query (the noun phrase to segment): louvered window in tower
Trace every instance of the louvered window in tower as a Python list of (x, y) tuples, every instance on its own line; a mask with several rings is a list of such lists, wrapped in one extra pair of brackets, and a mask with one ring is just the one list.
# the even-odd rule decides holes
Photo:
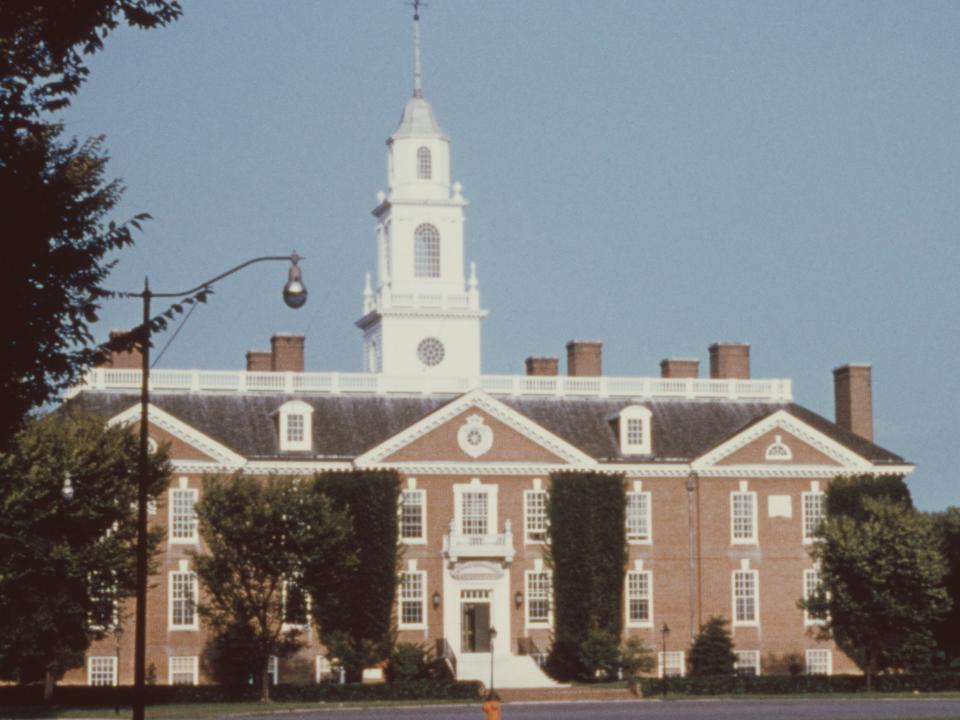
[(422, 145), (417, 152), (417, 175), (418, 179), (429, 180), (432, 176), (432, 158), (430, 149)]
[(440, 274), (440, 239), (438, 230), (432, 224), (422, 224), (417, 227), (415, 231), (415, 276), (425, 278), (438, 278)]

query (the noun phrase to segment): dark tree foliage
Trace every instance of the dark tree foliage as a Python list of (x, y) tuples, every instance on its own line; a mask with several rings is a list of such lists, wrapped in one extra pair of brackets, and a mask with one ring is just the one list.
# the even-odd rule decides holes
[[(237, 474), (228, 480), (209, 478), (205, 481), (203, 496), (196, 508), (200, 532), (208, 552), (195, 556), (196, 572), (205, 593), (198, 609), (212, 631), (213, 645), (206, 657), (213, 662), (224, 661), (214, 674), (220, 675), (245, 670), (237, 655), (246, 656), (260, 681), (261, 701), (269, 700), (268, 662), (270, 656), (287, 657), (302, 646), (301, 629), (286, 622), (305, 620), (301, 611), (290, 606), (291, 586), (308, 573), (336, 573), (353, 561), (348, 549), (349, 521), (346, 513), (334, 510), (328, 497), (314, 490), (315, 481), (304, 483), (287, 478), (258, 479)], [(245, 673), (232, 684), (247, 679)]]
[(304, 583), (314, 599), (312, 611), (323, 644), (344, 669), (349, 682), (360, 682), (364, 668), (387, 660), (392, 653), (394, 637), (392, 620), (395, 604), (399, 556), (398, 534), (399, 530), (398, 509), (400, 482), (395, 471), (327, 472), (319, 477), (315, 489), (331, 498), (335, 509), (348, 512), (352, 520), (352, 547), (357, 562), (343, 573), (330, 572), (330, 568), (316, 567), (306, 569)]
[(733, 641), (727, 626), (729, 622), (724, 618), (717, 616), (712, 616), (701, 628), (691, 647), (690, 654), (690, 671), (692, 676), (709, 676), (732, 675), (735, 667), (736, 658)]
[(122, 23), (145, 29), (165, 25), (180, 15), (179, 3), (162, 0), (69, 0), (41, 3), (28, 0), (5, 0), (0, 11), (0, 196), (3, 200), (4, 236), (9, 247), (0, 271), (0, 301), (6, 312), (3, 327), (4, 362), (0, 374), (0, 452), (8, 450), (27, 413), (53, 398), (97, 359), (88, 325), (97, 320), (98, 292), (112, 265), (107, 256), (132, 243), (132, 233), (147, 216), (143, 213), (120, 225), (107, 219), (123, 191), (119, 182), (105, 178), (106, 155), (100, 137), (81, 143), (61, 138), (62, 127), (46, 115), (66, 106), (88, 74), (84, 56), (101, 48), (105, 36)]
[(548, 511), (550, 525), (548, 559), (553, 569), (555, 632), (547, 666), (558, 679), (595, 679), (597, 671), (605, 673), (605, 661), (596, 667), (590, 659), (607, 658), (603, 637), (612, 638), (614, 647), (622, 632), (622, 601), (626, 556), (625, 525), (625, 494), (622, 475), (571, 472), (552, 474)]
[[(122, 600), (135, 594), (135, 562), (138, 447), (136, 436), (123, 427), (106, 428), (103, 419), (60, 413), (32, 420), (17, 437), (13, 452), (0, 458), (0, 677), (26, 682), (46, 677), (52, 682), (70, 668), (80, 666), (91, 639), (109, 631), (117, 620)], [(166, 487), (168, 467), (163, 453), (151, 457), (148, 495), (158, 498)], [(70, 501), (62, 495), (67, 472), (74, 492)], [(158, 528), (150, 536), (152, 549), (163, 535)]]
[(913, 507), (912, 500), (909, 490), (902, 476), (891, 476), (859, 475), (858, 476), (838, 477), (832, 481), (825, 499), (825, 514), (836, 516), (842, 515), (860, 521), (864, 520), (867, 515), (864, 504), (864, 498), (881, 499), (904, 505), (909, 508)]
[(952, 604), (950, 611), (944, 616), (943, 620), (934, 626), (934, 632), (939, 650), (948, 664), (960, 661), (960, 507), (950, 507), (945, 512), (933, 514), (934, 524), (941, 538), (942, 550), (948, 564), (948, 572), (944, 582)]

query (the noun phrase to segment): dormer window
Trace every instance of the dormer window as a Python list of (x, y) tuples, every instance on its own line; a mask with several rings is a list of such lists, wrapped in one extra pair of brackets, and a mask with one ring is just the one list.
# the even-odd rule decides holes
[(765, 450), (765, 461), (790, 461), (792, 458), (792, 452), (788, 446), (782, 442), (782, 435), (775, 435), (775, 441)]
[(622, 454), (650, 454), (652, 450), (651, 434), (652, 416), (651, 411), (646, 407), (637, 405), (624, 408), (619, 415), (619, 439)]
[(417, 175), (418, 179), (426, 180), (430, 180), (432, 176), (432, 158), (430, 148), (423, 146), (417, 150)]
[(312, 418), (313, 408), (307, 403), (300, 401), (291, 401), (282, 405), (278, 412), (278, 424), (279, 446), (282, 451), (308, 451), (312, 449)]

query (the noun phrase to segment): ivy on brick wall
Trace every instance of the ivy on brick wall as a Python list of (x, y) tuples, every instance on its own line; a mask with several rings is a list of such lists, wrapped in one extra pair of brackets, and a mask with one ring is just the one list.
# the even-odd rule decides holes
[(622, 605), (626, 557), (624, 476), (588, 472), (565, 472), (552, 474), (548, 511), (550, 525), (548, 559), (553, 571), (555, 627), (553, 644), (550, 651), (548, 669), (558, 679), (593, 679), (596, 668), (590, 667), (597, 645), (619, 646), (622, 628)]
[(364, 669), (389, 658), (392, 648), (392, 615), (396, 594), (399, 555), (398, 528), (399, 477), (395, 471), (327, 472), (319, 476), (316, 488), (331, 498), (334, 508), (347, 510), (351, 517), (356, 560), (346, 571), (333, 575), (322, 568), (306, 569), (305, 582), (313, 599), (312, 611), (323, 645), (344, 667), (349, 681), (360, 681)]

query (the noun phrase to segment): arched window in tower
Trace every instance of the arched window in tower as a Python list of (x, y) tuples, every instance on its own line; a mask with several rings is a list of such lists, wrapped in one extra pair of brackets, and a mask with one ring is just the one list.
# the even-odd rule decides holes
[(440, 278), (440, 238), (438, 230), (432, 224), (420, 224), (415, 231), (415, 277), (430, 278)]
[(417, 152), (417, 175), (418, 179), (430, 180), (432, 176), (432, 158), (430, 149), (422, 145)]

